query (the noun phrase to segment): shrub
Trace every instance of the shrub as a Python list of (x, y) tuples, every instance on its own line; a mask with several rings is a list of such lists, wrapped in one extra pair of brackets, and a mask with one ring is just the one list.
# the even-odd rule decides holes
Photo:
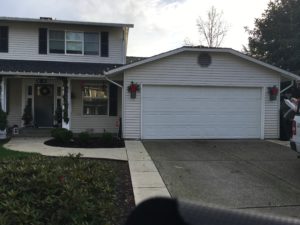
[(27, 106), (26, 104), (22, 117), (23, 122), (24, 120), (24, 125), (28, 126), (29, 125), (30, 125), (33, 119), (32, 113), (32, 109), (30, 101), (28, 99), (27, 104)]
[(112, 133), (106, 132), (104, 132), (101, 137), (101, 142), (102, 140), (103, 144), (108, 146), (113, 144), (114, 137), (113, 137)]
[(56, 128), (51, 131), (51, 136), (56, 140), (60, 142), (65, 143), (69, 142), (73, 137), (73, 135), (72, 131), (68, 130), (64, 128)]
[(0, 107), (0, 130), (2, 130), (2, 131), (6, 129), (7, 125), (7, 116), (6, 112), (4, 112)]
[(79, 132), (78, 139), (81, 145), (82, 143), (83, 145), (88, 143), (90, 141), (91, 137), (89, 133), (87, 132), (81, 132), (80, 134)]
[(57, 124), (57, 125), (61, 125), (62, 121), (62, 109), (61, 104), (58, 104), (56, 109), (55, 111), (54, 118)]
[(92, 160), (80, 159), (78, 156), (51, 158), (40, 156), (35, 156), (20, 160), (0, 160), (0, 182), (1, 186), (0, 217), (0, 224), (12, 225), (15, 224), (38, 224), (42, 225), (51, 224), (60, 224), (69, 225), (73, 224), (110, 225), (120, 224), (120, 215), (124, 215), (124, 210), (117, 204), (118, 198), (116, 195), (116, 178), (118, 170), (114, 163), (99, 162), (98, 160)]

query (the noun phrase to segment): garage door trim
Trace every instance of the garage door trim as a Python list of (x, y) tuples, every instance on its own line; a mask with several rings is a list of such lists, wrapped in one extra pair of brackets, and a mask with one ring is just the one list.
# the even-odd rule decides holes
[(265, 118), (265, 94), (266, 88), (262, 86), (251, 86), (247, 85), (243, 86), (239, 85), (240, 86), (218, 85), (191, 85), (165, 84), (145, 84), (141, 83), (140, 86), (141, 93), (140, 100), (140, 106), (141, 104), (140, 111), (140, 135), (141, 139), (144, 139), (143, 124), (143, 110), (144, 106), (143, 97), (143, 91), (144, 87), (153, 86), (157, 87), (161, 86), (162, 87), (167, 86), (167, 87), (171, 86), (178, 87), (197, 87), (202, 88), (200, 87), (209, 88), (255, 88), (260, 89), (261, 97), (261, 103), (260, 110), (261, 108), (260, 117), (261, 122), (260, 133), (260, 139), (264, 139)]

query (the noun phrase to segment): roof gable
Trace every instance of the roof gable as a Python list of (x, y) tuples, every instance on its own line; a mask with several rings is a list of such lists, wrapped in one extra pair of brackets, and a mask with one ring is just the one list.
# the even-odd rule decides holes
[(243, 59), (261, 66), (265, 68), (273, 71), (278, 73), (282, 76), (288, 79), (293, 80), (300, 80), (300, 77), (297, 75), (269, 64), (263, 62), (253, 58), (235, 50), (228, 48), (206, 48), (200, 47), (202, 48), (196, 47), (182, 47), (166, 52), (147, 58), (143, 60), (139, 61), (119, 67), (115, 69), (113, 69), (107, 72), (105, 72), (105, 75), (111, 75), (122, 72), (129, 69), (162, 59), (170, 56), (184, 52), (205, 52), (224, 53), (228, 53)]

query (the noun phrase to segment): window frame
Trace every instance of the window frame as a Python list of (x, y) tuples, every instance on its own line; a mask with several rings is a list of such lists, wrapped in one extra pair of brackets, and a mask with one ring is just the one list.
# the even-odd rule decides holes
[[(109, 91), (109, 85), (106, 81), (104, 84), (106, 85), (107, 89), (107, 100), (106, 98), (107, 103), (107, 107), (106, 114), (85, 114), (84, 111), (84, 97), (83, 90), (81, 90), (81, 98), (82, 96), (81, 103), (81, 115), (84, 117), (109, 117), (109, 104), (110, 106), (109, 98), (110, 100)], [(101, 83), (96, 84), (94, 83), (87, 83), (83, 85), (82, 89), (84, 89), (84, 87), (98, 87), (102, 85)]]
[[(100, 54), (100, 49), (101, 51), (100, 46), (101, 45), (100, 38), (100, 32), (90, 32), (86, 31), (88, 32), (83, 32), (83, 45), (84, 43), (83, 50), (83, 54), (87, 56), (97, 56), (101, 57)], [(98, 50), (97, 54), (85, 54), (85, 34), (97, 34), (98, 36), (98, 47), (97, 52)], [(87, 42), (90, 43), (97, 43), (95, 42)]]
[[(84, 54), (84, 33), (86, 33), (82, 31), (66, 30), (65, 31), (65, 55), (74, 55), (83, 56)], [(82, 38), (81, 43), (82, 44), (81, 48), (81, 52), (80, 54), (78, 53), (68, 53), (67, 50), (67, 42), (80, 42), (78, 41), (67, 41), (67, 33), (80, 33), (82, 34)]]
[[(48, 36), (47, 34), (48, 40), (48, 47), (47, 45), (48, 51), (47, 49), (48, 54), (60, 55), (64, 55), (66, 52), (66, 48), (65, 39), (66, 39), (65, 35), (66, 35), (64, 30), (54, 29), (48, 29)], [(56, 53), (50, 52), (50, 33), (51, 31), (55, 31), (64, 32), (64, 52), (62, 53)]]
[[(101, 31), (95, 31), (97, 32), (89, 31), (82, 31), (78, 30), (78, 31), (73, 30), (69, 30), (51, 29), (47, 29), (47, 53), (53, 55), (65, 55), (80, 56), (99, 57), (103, 57), (101, 54)], [(82, 42), (82, 52), (81, 54), (73, 53), (67, 53), (67, 32), (82, 33), (83, 37)], [(50, 52), (50, 33), (51, 31), (55, 31), (64, 32), (64, 53), (54, 53)], [(98, 36), (98, 54), (85, 54), (85, 37), (84, 37), (86, 33), (89, 34), (97, 34)], [(95, 43), (97, 42), (92, 42)]]

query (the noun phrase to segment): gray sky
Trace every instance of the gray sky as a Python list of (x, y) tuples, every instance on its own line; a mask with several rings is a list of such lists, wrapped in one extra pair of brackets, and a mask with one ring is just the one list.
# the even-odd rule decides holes
[(141, 56), (149, 56), (173, 49), (183, 45), (185, 38), (189, 38), (194, 44), (199, 44), (199, 36), (196, 25), (196, 21), (199, 16), (205, 17), (207, 12), (212, 5), (216, 7), (218, 11), (223, 11), (223, 17), (231, 27), (221, 47), (229, 47), (238, 50), (242, 50), (242, 45), (246, 45), (248, 35), (244, 30), (245, 25), (253, 29), (254, 18), (259, 18), (266, 8), (269, 0), (0, 0), (0, 16), (8, 16), (38, 18), (41, 16), (53, 17), (58, 19), (79, 20), (102, 22), (129, 23), (133, 23), (135, 27), (130, 30), (129, 37), (128, 55)]

